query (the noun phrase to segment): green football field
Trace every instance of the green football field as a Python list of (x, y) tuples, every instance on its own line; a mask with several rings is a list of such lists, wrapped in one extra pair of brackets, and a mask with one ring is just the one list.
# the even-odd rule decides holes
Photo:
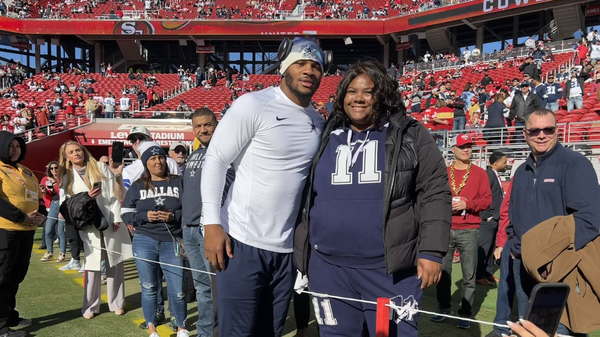
[[(139, 323), (144, 321), (141, 306), (140, 288), (134, 261), (127, 261), (125, 265), (126, 315), (117, 316), (109, 312), (106, 304), (102, 305), (101, 314), (90, 320), (83, 319), (80, 310), (83, 297), (83, 276), (76, 271), (62, 272), (58, 268), (63, 265), (55, 262), (40, 262), (43, 252), (36, 249), (40, 244), (39, 235), (42, 229), (39, 229), (28, 275), (18, 291), (17, 306), (22, 316), (33, 319), (33, 325), (27, 329), (31, 336), (46, 337), (71, 336), (82, 336), (105, 337), (147, 336), (147, 332), (138, 328)], [(449, 319), (442, 323), (431, 323), (427, 315), (422, 315), (420, 323), (420, 335), (449, 337), (468, 336), (485, 336), (491, 329), (491, 325), (472, 324), (470, 330), (458, 330), (455, 321)], [(495, 288), (478, 287), (475, 299), (474, 311), (478, 320), (490, 322), (494, 318), (496, 295)], [(426, 291), (422, 301), (423, 309), (432, 311), (436, 309), (435, 291), (431, 289)], [(197, 317), (196, 304), (188, 305), (188, 327), (192, 336), (195, 336), (195, 324)], [(458, 304), (460, 299), (457, 283), (460, 278), (460, 270), (456, 264), (453, 275), (454, 283), (453, 290), (454, 304)], [(284, 337), (292, 337), (296, 334), (292, 307), (289, 316), (284, 333)], [(163, 325), (157, 328), (161, 337), (176, 336), (169, 328)], [(318, 337), (315, 320), (311, 318), (309, 329), (309, 337)], [(600, 331), (591, 335), (595, 337), (600, 337)], [(59, 249), (55, 248), (55, 254)]]

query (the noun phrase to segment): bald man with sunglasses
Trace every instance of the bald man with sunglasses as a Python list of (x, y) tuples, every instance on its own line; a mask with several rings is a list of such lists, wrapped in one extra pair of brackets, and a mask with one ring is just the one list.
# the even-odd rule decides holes
[[(573, 215), (575, 219), (575, 249), (579, 250), (597, 237), (600, 230), (600, 190), (596, 173), (590, 161), (584, 156), (563, 146), (559, 143), (556, 117), (552, 111), (544, 109), (538, 109), (525, 116), (525, 127), (522, 133), (532, 152), (524, 163), (518, 167), (514, 176), (512, 192), (510, 198), (509, 218), (510, 222), (506, 229), (508, 240), (504, 248), (509, 248), (512, 258), (521, 260), (521, 237), (530, 229), (540, 223), (555, 216)], [(517, 293), (528, 297), (536, 281), (525, 271), (521, 263), (520, 278), (515, 277), (515, 285)], [(561, 323), (558, 333), (563, 335), (580, 336), (576, 331), (570, 331)]]

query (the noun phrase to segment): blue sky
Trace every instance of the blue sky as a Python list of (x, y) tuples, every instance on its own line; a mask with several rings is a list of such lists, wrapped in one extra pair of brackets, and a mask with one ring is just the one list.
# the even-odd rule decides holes
[[(27, 64), (26, 56), (22, 55), (12, 54), (4, 52), (0, 52), (0, 56), (8, 59), (13, 58), (15, 61), (19, 61), (23, 64)], [(484, 44), (483, 51), (485, 53), (492, 53), (495, 49), (500, 51), (501, 47), (501, 42), (497, 41), (498, 42), (493, 42)], [(244, 59), (248, 60), (252, 60), (252, 53), (244, 53)], [(47, 54), (47, 45), (43, 45), (41, 48), (41, 54)], [(31, 68), (35, 66), (34, 55), (30, 58), (30, 62)], [(525, 36), (519, 38), (517, 42), (522, 43), (529, 37)], [(50, 46), (53, 54), (57, 54), (56, 53), (57, 46), (51, 45)], [(233, 58), (233, 54), (229, 61), (234, 62), (239, 60), (239, 56)], [(76, 58), (81, 58), (81, 51), (78, 49), (76, 53)], [(9, 46), (2, 45), (2, 48), (12, 50), (13, 48)], [(461, 52), (465, 50), (466, 46), (461, 48)], [(65, 51), (62, 51), (64, 57), (66, 57)], [(600, 26), (593, 27), (600, 30)], [(474, 46), (467, 46), (472, 50)], [(589, 27), (585, 30), (588, 31)], [(258, 56), (256, 60), (259, 60)]]

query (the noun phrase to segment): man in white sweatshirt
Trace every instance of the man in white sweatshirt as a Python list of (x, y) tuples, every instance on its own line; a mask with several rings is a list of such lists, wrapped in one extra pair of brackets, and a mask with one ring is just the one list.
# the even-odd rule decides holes
[[(283, 75), (282, 85), (247, 94), (236, 100), (215, 132), (208, 149), (202, 174), (201, 190), (204, 216), (205, 249), (206, 257), (217, 271), (217, 299), (219, 314), (219, 336), (281, 336), (292, 295), (296, 272), (293, 261), (293, 233), (300, 206), (301, 195), (313, 157), (317, 150), (324, 121), (310, 104), (313, 95), (319, 87), (325, 69), (326, 55), (312, 38), (294, 38), (287, 56), (282, 54), (280, 71)], [(222, 208), (221, 203), (227, 170), (231, 162), (237, 175)]]

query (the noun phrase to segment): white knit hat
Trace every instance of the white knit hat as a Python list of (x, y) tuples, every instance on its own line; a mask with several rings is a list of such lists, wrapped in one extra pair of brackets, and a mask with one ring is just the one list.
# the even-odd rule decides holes
[(323, 51), (313, 38), (309, 38), (297, 37), (292, 40), (292, 48), (290, 52), (284, 60), (280, 60), (281, 64), (280, 71), (281, 74), (284, 74), (288, 67), (294, 63), (300, 60), (310, 60), (316, 62), (320, 64), (322, 69), (324, 70), (324, 55)]

